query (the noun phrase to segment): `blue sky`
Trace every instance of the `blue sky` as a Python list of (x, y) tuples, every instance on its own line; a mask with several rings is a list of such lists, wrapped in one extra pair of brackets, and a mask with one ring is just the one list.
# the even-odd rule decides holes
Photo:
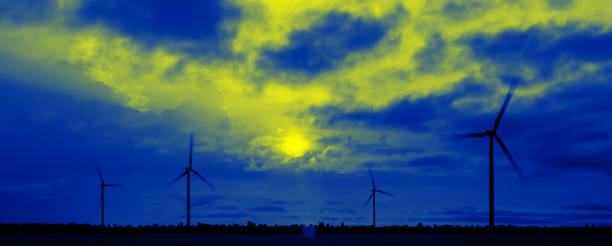
[(106, 191), (106, 222), (113, 224), (176, 224), (185, 220), (185, 180), (168, 185), (186, 166), (190, 131), (195, 135), (194, 168), (217, 187), (214, 191), (198, 180), (192, 180), (192, 222), (219, 224), (247, 223), (288, 224), (341, 223), (363, 225), (371, 223), (371, 207), (362, 205), (369, 196), (368, 168), (373, 168), (378, 187), (397, 196), (377, 198), (377, 224), (487, 224), (488, 204), (488, 152), (486, 139), (453, 140), (452, 135), (490, 130), (512, 80), (519, 85), (497, 131), (529, 180), (523, 185), (500, 148), (495, 146), (496, 223), (520, 225), (612, 225), (612, 198), (605, 193), (612, 185), (610, 107), (612, 68), (610, 5), (607, 1), (421, 1), (292, 1), (288, 2), (268, 1), (90, 1), (52, 1), (8, 1), (0, 3), (0, 191), (0, 223), (99, 223), (99, 185), (94, 165), (99, 165), (106, 182), (122, 184)]

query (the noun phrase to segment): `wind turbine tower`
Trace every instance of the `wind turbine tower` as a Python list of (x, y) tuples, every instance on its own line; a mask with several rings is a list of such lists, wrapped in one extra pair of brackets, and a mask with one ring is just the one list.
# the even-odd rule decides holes
[(107, 187), (116, 186), (120, 186), (117, 184), (106, 184), (103, 179), (101, 172), (97, 165), (96, 164), (96, 169), (101, 182), (100, 184), (101, 192), (101, 224), (103, 228), (105, 226), (104, 217), (104, 196), (105, 188)]
[(213, 185), (209, 182), (195, 170), (192, 167), (192, 163), (193, 141), (193, 135), (191, 132), (190, 137), (190, 141), (189, 148), (190, 146), (189, 154), (189, 158), (188, 167), (186, 167), (184, 172), (176, 178), (169, 183), (172, 184), (176, 182), (186, 175), (187, 183), (186, 181), (187, 188), (186, 186), (187, 192), (187, 200), (186, 205), (187, 203), (186, 218), (187, 222), (186, 224), (188, 228), (190, 225), (190, 174), (192, 173), (196, 175), (198, 177), (213, 190), (215, 189)]
[(489, 229), (492, 233), (494, 229), (494, 139), (498, 143), (510, 161), (514, 170), (519, 176), (522, 182), (526, 182), (526, 178), (516, 162), (510, 154), (506, 146), (501, 139), (497, 134), (497, 130), (500, 124), (501, 119), (510, 101), (514, 91), (516, 87), (516, 83), (512, 83), (506, 96), (501, 109), (495, 121), (494, 126), (492, 130), (487, 130), (483, 132), (461, 135), (462, 138), (489, 137)]
[(368, 201), (372, 200), (372, 226), (376, 228), (376, 193), (379, 193), (384, 194), (390, 196), (394, 196), (393, 194), (380, 190), (376, 188), (374, 178), (372, 172), (370, 168), (369, 173), (369, 174), (371, 178), (371, 186), (372, 184), (371, 194), (367, 201), (362, 205), (365, 206), (370, 202)]

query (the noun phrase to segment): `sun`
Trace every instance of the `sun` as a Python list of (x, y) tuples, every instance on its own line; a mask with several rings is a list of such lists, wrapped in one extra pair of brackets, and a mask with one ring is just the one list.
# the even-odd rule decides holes
[(282, 141), (280, 145), (280, 149), (287, 155), (293, 157), (300, 157), (304, 155), (304, 153), (308, 151), (311, 145), (308, 139), (306, 139), (303, 135), (294, 133), (286, 136), (282, 138)]

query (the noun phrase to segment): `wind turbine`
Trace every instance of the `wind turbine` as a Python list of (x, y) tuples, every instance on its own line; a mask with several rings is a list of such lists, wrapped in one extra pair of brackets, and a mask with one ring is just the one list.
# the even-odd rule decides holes
[(372, 200), (372, 205), (373, 203), (372, 210), (373, 215), (372, 218), (372, 223), (373, 227), (376, 227), (376, 219), (375, 221), (376, 209), (375, 203), (376, 201), (376, 194), (377, 192), (380, 193), (390, 196), (394, 196), (393, 194), (377, 189), (376, 188), (373, 175), (371, 169), (369, 169), (369, 174), (371, 178), (372, 189), (371, 190), (371, 194), (367, 201), (362, 205), (365, 206), (370, 202), (368, 201)]
[(189, 162), (189, 166), (185, 168), (185, 171), (180, 175), (169, 183), (172, 184), (176, 182), (182, 178), (183, 176), (187, 175), (187, 213), (186, 211), (187, 219), (187, 225), (189, 228), (190, 224), (190, 174), (192, 173), (196, 175), (198, 177), (205, 183), (213, 190), (215, 189), (213, 185), (209, 182), (202, 176), (196, 171), (192, 168), (192, 159), (193, 139), (193, 135), (194, 134), (190, 133), (190, 141)]
[(103, 179), (101, 172), (97, 165), (96, 164), (96, 169), (100, 179), (101, 183), (100, 182), (101, 194), (101, 224), (103, 228), (105, 226), (104, 219), (104, 192), (106, 187), (115, 186), (120, 186), (117, 184), (106, 184)]
[(516, 87), (516, 83), (512, 83), (506, 96), (501, 109), (495, 121), (493, 129), (482, 132), (470, 134), (466, 134), (461, 136), (463, 138), (489, 137), (489, 228), (491, 232), (494, 230), (494, 147), (494, 138), (507, 156), (515, 171), (520, 177), (522, 182), (526, 182), (526, 178), (516, 162), (510, 154), (506, 146), (497, 134), (496, 132), (499, 126), (502, 117), (510, 101), (514, 91)]

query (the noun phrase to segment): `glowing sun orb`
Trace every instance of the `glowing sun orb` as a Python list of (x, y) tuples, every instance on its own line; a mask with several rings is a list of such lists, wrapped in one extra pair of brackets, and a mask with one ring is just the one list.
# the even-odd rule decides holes
[(280, 149), (287, 155), (293, 157), (298, 157), (303, 156), (305, 152), (309, 150), (310, 146), (310, 142), (300, 134), (291, 134), (282, 138), (282, 141), (280, 145)]

